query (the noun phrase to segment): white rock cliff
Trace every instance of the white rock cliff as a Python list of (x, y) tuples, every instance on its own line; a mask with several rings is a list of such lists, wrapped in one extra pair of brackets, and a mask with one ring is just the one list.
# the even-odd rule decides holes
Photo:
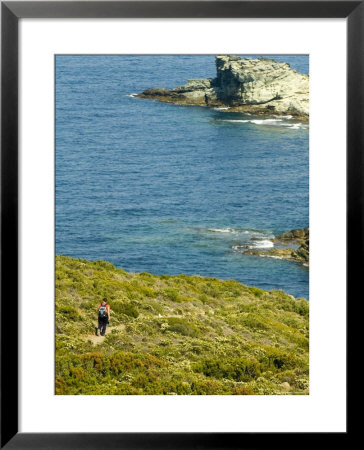
[(183, 86), (177, 87), (171, 90), (160, 88), (148, 89), (137, 96), (144, 98), (152, 98), (171, 103), (219, 107), (226, 107), (232, 112), (247, 112), (259, 115), (283, 115), (288, 114), (308, 120), (309, 110), (309, 76), (298, 72), (291, 68), (288, 64), (265, 58), (254, 59), (248, 58), (243, 59), (237, 56), (225, 55), (216, 57), (217, 76), (213, 79), (191, 79)]

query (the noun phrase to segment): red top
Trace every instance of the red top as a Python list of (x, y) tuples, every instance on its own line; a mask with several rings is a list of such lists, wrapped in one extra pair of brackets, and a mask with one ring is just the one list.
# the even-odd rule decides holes
[(110, 310), (109, 312), (109, 306), (106, 302), (102, 302), (102, 303), (98, 305), (98, 309), (100, 309), (101, 306), (105, 306), (106, 304), (106, 310), (109, 315)]

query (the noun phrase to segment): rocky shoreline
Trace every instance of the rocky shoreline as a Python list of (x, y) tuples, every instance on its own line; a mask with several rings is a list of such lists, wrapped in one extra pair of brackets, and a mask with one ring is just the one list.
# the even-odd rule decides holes
[(147, 89), (135, 97), (157, 100), (163, 102), (181, 105), (195, 105), (219, 108), (223, 111), (245, 113), (260, 116), (292, 116), (292, 120), (309, 121), (309, 75), (299, 73), (286, 63), (278, 62), (272, 59), (262, 58), (255, 59), (245, 58), (229, 55), (219, 55), (215, 59), (217, 74), (215, 78), (197, 79), (191, 79), (184, 85), (173, 89), (157, 88)]
[[(286, 233), (284, 233), (271, 241), (278, 247), (268, 248), (269, 249), (264, 248), (248, 249), (243, 251), (243, 254), (275, 258), (295, 261), (307, 266), (309, 265), (309, 227), (302, 229), (296, 229)], [(292, 248), (294, 246), (297, 248)]]

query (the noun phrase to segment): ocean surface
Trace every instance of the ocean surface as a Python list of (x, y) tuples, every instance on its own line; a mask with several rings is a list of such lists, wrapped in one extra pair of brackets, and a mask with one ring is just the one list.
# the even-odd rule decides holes
[[(142, 56), (101, 55), (73, 56), (56, 56), (56, 253), (93, 260), (104, 259), (127, 271), (160, 274), (194, 274), (235, 280), (264, 289), (281, 289), (297, 297), (309, 297), (309, 269), (295, 262), (242, 254), (239, 245), (271, 247), (269, 239), (291, 229), (307, 227), (309, 223), (309, 132), (307, 124), (292, 123), (289, 119), (275, 121), (203, 107), (179, 106), (134, 97), (133, 94), (152, 87), (172, 88), (183, 84), (190, 78), (214, 77), (216, 73), (214, 55)], [(274, 59), (287, 62), (301, 73), (308, 73), (308, 55), (270, 55)]]

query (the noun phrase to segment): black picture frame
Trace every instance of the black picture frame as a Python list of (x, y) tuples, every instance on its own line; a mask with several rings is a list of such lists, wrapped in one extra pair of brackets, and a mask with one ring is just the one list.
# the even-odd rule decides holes
[[(347, 302), (357, 302), (356, 293), (362, 291), (360, 284), (364, 271), (363, 256), (363, 194), (364, 88), (364, 1), (237, 1), (69, 1), (39, 2), (1, 1), (1, 212), (1, 308), (11, 298), (13, 313), (16, 319), (18, 312), (18, 135), (18, 24), (20, 18), (253, 18), (347, 18), (347, 73), (348, 77), (347, 98)], [(254, 433), (73, 433), (59, 434), (18, 432), (18, 324), (16, 320), (10, 321), (1, 316), (1, 448), (12, 449), (97, 449), (186, 449), (270, 448), (279, 443), (280, 448), (294, 445), (307, 446), (314, 438), (315, 444), (328, 443), (327, 433), (293, 433)], [(333, 433), (336, 442), (342, 445), (348, 445), (349, 426), (346, 433)], [(7, 338), (11, 334), (11, 347), (7, 343)]]

